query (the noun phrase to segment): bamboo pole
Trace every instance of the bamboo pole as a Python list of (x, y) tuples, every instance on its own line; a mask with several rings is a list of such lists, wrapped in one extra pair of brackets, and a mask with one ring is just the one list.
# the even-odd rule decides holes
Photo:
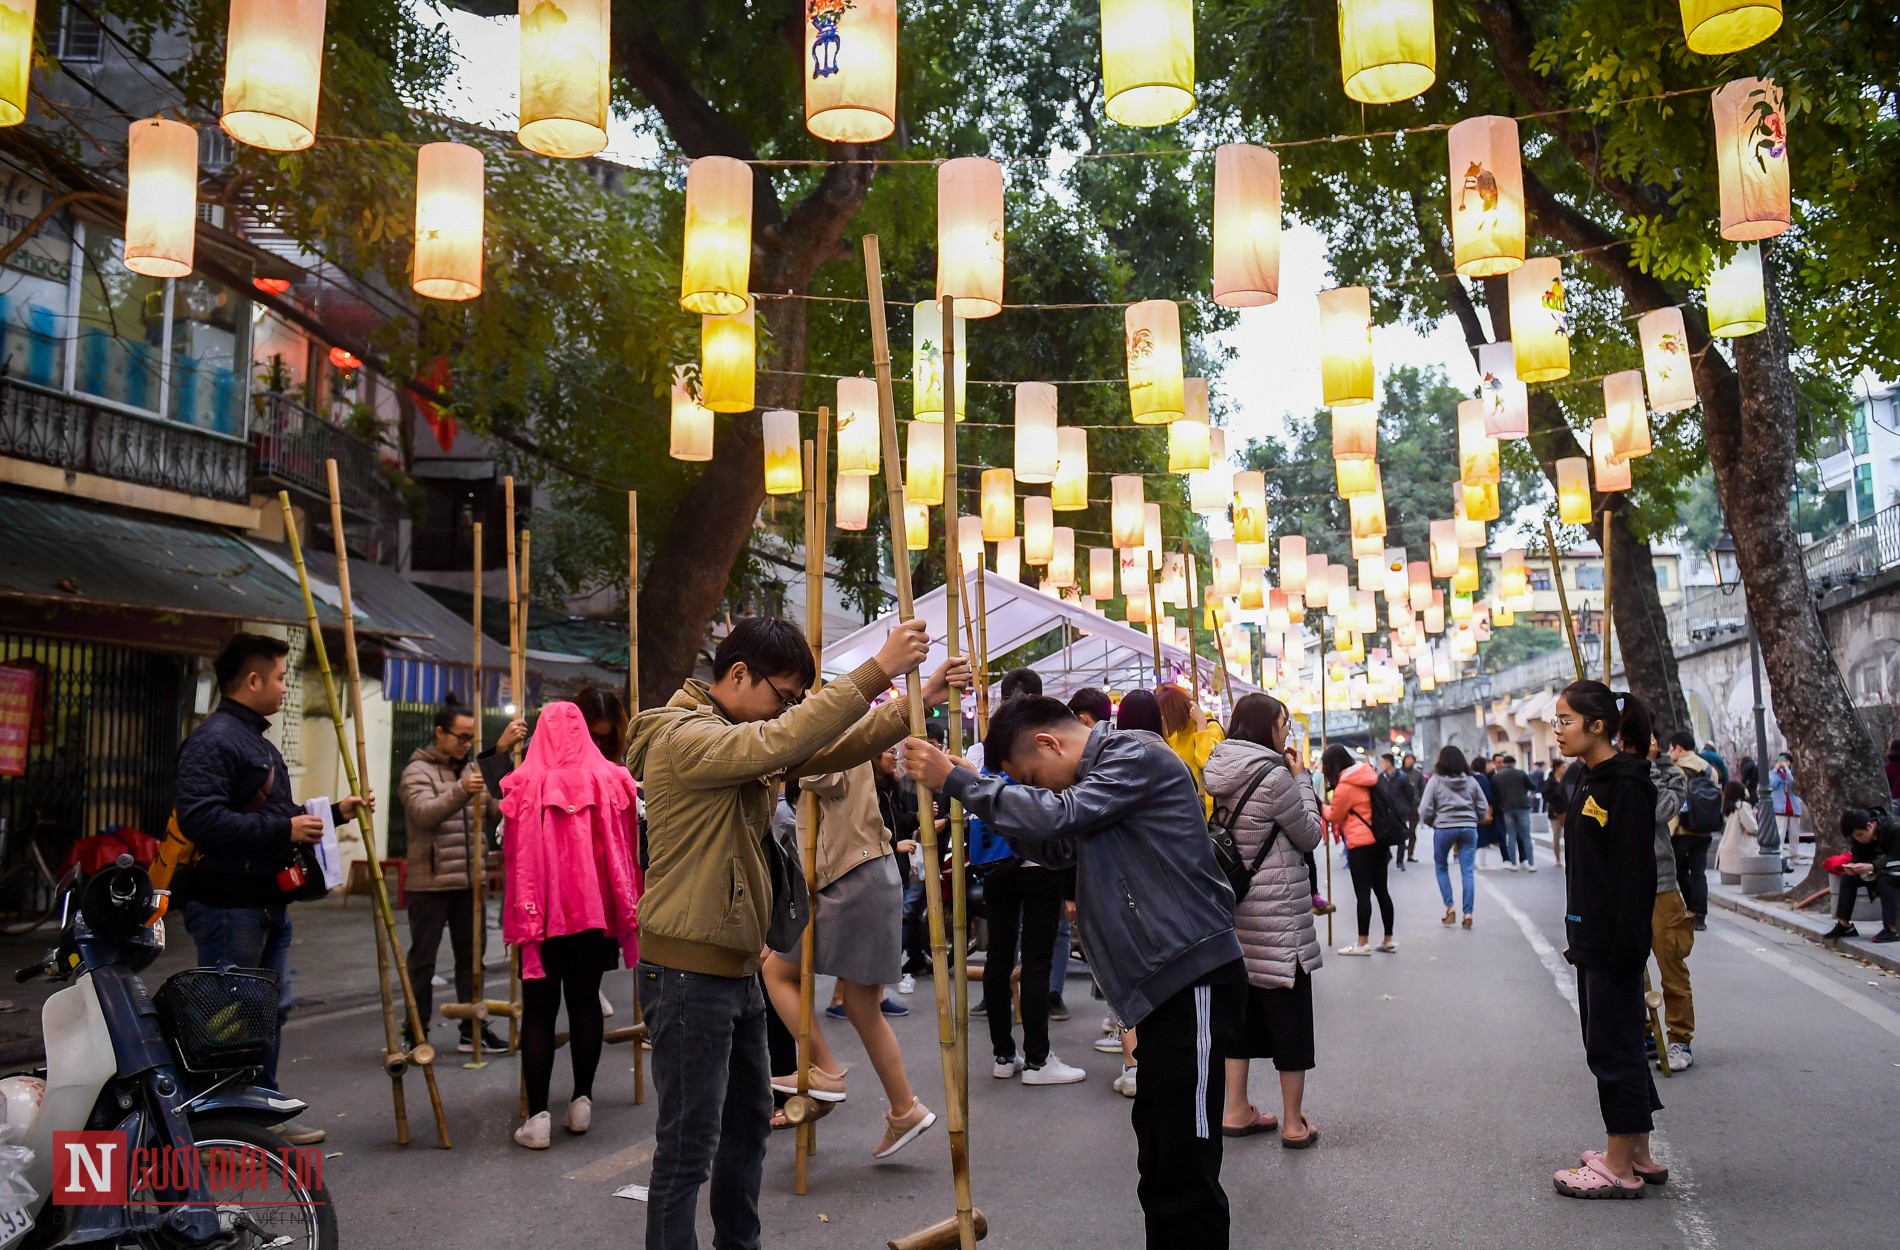
[(1155, 553), (1143, 547), (1142, 556), (1145, 566), (1149, 620), (1148, 627), (1151, 641), (1153, 664), (1153, 685), (1160, 686), (1162, 679), (1162, 654), (1159, 632), (1160, 606), (1157, 600), (1154, 572)]
[[(1326, 620), (1322, 613), (1319, 625), (1320, 644), (1318, 655), (1318, 681), (1320, 696), (1320, 730), (1322, 762), (1319, 771), (1322, 791), (1325, 790), (1323, 756), (1327, 746), (1327, 654)], [(1326, 897), (1329, 908), (1336, 908), (1333, 898), (1332, 869), (1334, 854), (1333, 839), (1329, 833), (1326, 842), (1325, 881)], [(1328, 910), (1326, 917), (1328, 947), (1334, 942), (1334, 910)], [(1331, 794), (1325, 796), (1330, 800)]]
[[(485, 1003), (484, 968), (486, 932), (485, 887), (486, 862), (485, 829), (486, 784), (472, 798), (467, 862), (471, 865), (472, 934), (470, 1006)], [(479, 757), (483, 747), (482, 588), (483, 558), (483, 523), (477, 520), (473, 525), (473, 589), (472, 604), (474, 689), (471, 701), (475, 735), (471, 743), (469, 765), (480, 775)], [(484, 1011), (465, 1022), (471, 1033), (472, 1057), (463, 1067), (478, 1070), (487, 1067), (483, 1051), (486, 1020)]]
[[(953, 661), (959, 654), (958, 623), (963, 609), (960, 579), (950, 575), (956, 567), (957, 535), (960, 500), (959, 462), (956, 435), (957, 392), (955, 366), (955, 299), (947, 295), (941, 302), (944, 332), (942, 348), (944, 376), (945, 570), (946, 656)], [(949, 807), (949, 819), (952, 884), (952, 911), (957, 1095), (964, 1149), (968, 1149), (968, 1053), (969, 1035), (967, 868), (966, 828), (961, 803), (953, 800)], [(952, 756), (961, 755), (963, 748), (962, 699), (953, 693), (948, 711), (946, 743)]]
[[(829, 410), (820, 407), (816, 442), (806, 441), (803, 450), (805, 526), (806, 629), (816, 668), (822, 666), (825, 510), (827, 506), (824, 478), (826, 474)], [(800, 964), (797, 1093), (802, 1101), (809, 1100), (811, 1051), (815, 1014), (815, 942), (817, 921), (817, 862), (820, 813), (817, 795), (805, 792), (800, 798), (802, 866), (811, 910), (800, 941)], [(808, 1190), (808, 1160), (816, 1151), (816, 1116), (800, 1115), (795, 1131), (795, 1195), (804, 1196)]]
[(1197, 648), (1197, 618), (1195, 571), (1193, 556), (1185, 539), (1182, 544), (1182, 552), (1184, 559), (1184, 576), (1187, 580), (1188, 590), (1188, 631), (1191, 681), (1194, 701), (1198, 705), (1200, 698), (1199, 671), (1199, 658)]
[(1224, 645), (1224, 636), (1217, 619), (1217, 627), (1213, 630), (1220, 667), (1221, 688), (1223, 693), (1226, 723), (1231, 724), (1233, 713), (1233, 703), (1230, 672)]
[(1554, 587), (1558, 597), (1565, 633), (1573, 658), (1573, 662), (1579, 681), (1586, 677), (1583, 657), (1568, 604), (1559, 555), (1551, 522), (1547, 519), (1543, 522)]
[(1613, 618), (1611, 612), (1613, 587), (1612, 578), (1611, 543), (1612, 511), (1606, 508), (1602, 514), (1601, 537), (1602, 565), (1604, 593), (1603, 614), (1603, 681), (1606, 686), (1611, 685), (1612, 665)]
[[(971, 654), (976, 667), (976, 713), (978, 742), (987, 739), (990, 705), (990, 675), (987, 631), (986, 584), (986, 570), (980, 563), (974, 578), (975, 596), (975, 638), (971, 645)], [(971, 615), (966, 613), (966, 627)]]
[[(934, 959), (933, 986), (938, 1024), (938, 1039), (946, 1102), (945, 1114), (957, 1211), (958, 1243), (962, 1250), (973, 1250), (978, 1236), (972, 1199), (964, 1111), (956, 1075), (955, 1021), (949, 979), (940, 873), (941, 865), (931, 790), (918, 785), (920, 861), (925, 878), (929, 938)], [(902, 537), (905, 526), (905, 493), (896, 424), (886, 309), (878, 237), (868, 233), (862, 240), (865, 265), (889, 523), (893, 539), (893, 569), (901, 620), (914, 616), (910, 558)], [(912, 672), (907, 679), (911, 734), (920, 739), (926, 734), (919, 673)], [(952, 423), (955, 408), (946, 408)]]
[[(520, 576), (516, 632), (519, 644), (514, 655), (519, 679), (516, 698), (519, 717), (525, 722), (529, 712), (527, 658), (531, 545), (531, 531), (524, 527), (521, 532), (520, 549)], [(510, 1000), (518, 1008), (510, 1013), (509, 1052), (513, 1056), (519, 1052), (523, 1000), (521, 967), (522, 963), (521, 950), (517, 945), (510, 954)], [(529, 1112), (524, 1068), (518, 1081), (520, 1114), (525, 1118)], [(517, 743), (514, 749), (515, 767), (521, 767), (526, 745)]]
[[(640, 709), (640, 693), (638, 651), (639, 548), (637, 492), (628, 491), (629, 547), (628, 582), (628, 711), (630, 716), (637, 715)], [(641, 1043), (644, 1039), (643, 1009), (639, 997), (637, 971), (629, 969), (634, 981), (632, 999), (633, 1026), (637, 1033), (632, 1039), (632, 1070), (634, 1077), (634, 1105), (644, 1105), (644, 1051)]]

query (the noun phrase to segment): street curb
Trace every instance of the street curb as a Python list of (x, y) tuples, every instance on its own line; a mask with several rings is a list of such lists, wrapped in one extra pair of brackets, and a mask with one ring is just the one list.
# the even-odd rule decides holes
[(1712, 904), (1795, 934), (1823, 948), (1845, 956), (1859, 959), (1886, 972), (1900, 975), (1900, 958), (1880, 950), (1869, 950), (1859, 943), (1850, 945), (1835, 941), (1828, 941), (1812, 929), (1800, 924), (1777, 907), (1723, 895), (1711, 890), (1708, 898)]

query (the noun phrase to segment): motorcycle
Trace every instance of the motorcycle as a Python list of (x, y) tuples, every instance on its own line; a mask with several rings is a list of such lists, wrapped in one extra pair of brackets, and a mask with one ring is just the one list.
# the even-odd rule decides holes
[[(36, 1196), (31, 1203), (0, 1210), (0, 1250), (100, 1245), (128, 1250), (336, 1250), (336, 1218), (321, 1176), (321, 1153), (294, 1150), (269, 1129), (303, 1112), (307, 1104), (255, 1083), (277, 1040), (278, 982), (267, 970), (195, 968), (174, 974), (152, 995), (138, 975), (164, 951), (164, 898), (129, 854), (82, 884), (74, 871), (60, 882), (60, 940), (41, 963), (18, 970), (16, 981), (43, 977), (66, 985), (47, 1000), (42, 1015), (47, 1064), (42, 1070), (0, 1078), (0, 1132), (32, 1149), (24, 1177)], [(56, 1170), (67, 1191), (55, 1202)], [(109, 1200), (93, 1200), (90, 1185)]]

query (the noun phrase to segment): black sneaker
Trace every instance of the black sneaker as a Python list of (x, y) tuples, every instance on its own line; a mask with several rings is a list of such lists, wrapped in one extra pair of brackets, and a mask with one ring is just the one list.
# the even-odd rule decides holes
[(1050, 998), (1049, 1019), (1053, 1022), (1065, 1021), (1070, 1019), (1070, 1012), (1061, 994), (1052, 992)]
[[(508, 1044), (505, 1038), (498, 1035), (484, 1023), (482, 1031), (482, 1047), (485, 1054), (507, 1052)], [(472, 1031), (468, 1023), (461, 1026), (457, 1048), (458, 1053), (473, 1053), (474, 1049)]]
[(969, 1008), (969, 1015), (976, 1018), (986, 1018), (988, 1014), (988, 1009), (986, 1000), (980, 1000)]
[(1851, 923), (1837, 921), (1833, 928), (1826, 933), (1823, 940), (1836, 940), (1848, 937), (1859, 937), (1857, 927)]
[(1871, 939), (1875, 943), (1885, 944), (1900, 941), (1900, 933), (1884, 927)]

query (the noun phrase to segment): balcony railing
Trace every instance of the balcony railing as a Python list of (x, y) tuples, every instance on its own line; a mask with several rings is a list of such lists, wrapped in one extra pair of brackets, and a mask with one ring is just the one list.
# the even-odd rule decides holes
[(1849, 524), (1805, 548), (1802, 557), (1810, 582), (1837, 585), (1873, 576), (1900, 563), (1900, 504), (1896, 504), (1860, 521)]
[(326, 460), (336, 459), (343, 508), (356, 516), (380, 520), (389, 515), (396, 502), (395, 491), (384, 472), (376, 449), (284, 394), (262, 393), (252, 396), (254, 407), (252, 424), (253, 470), (257, 475), (327, 501), (329, 493)]
[(247, 450), (241, 441), (189, 426), (138, 415), (9, 378), (0, 378), (0, 454), (64, 469), (226, 502), (241, 503), (248, 501)]

